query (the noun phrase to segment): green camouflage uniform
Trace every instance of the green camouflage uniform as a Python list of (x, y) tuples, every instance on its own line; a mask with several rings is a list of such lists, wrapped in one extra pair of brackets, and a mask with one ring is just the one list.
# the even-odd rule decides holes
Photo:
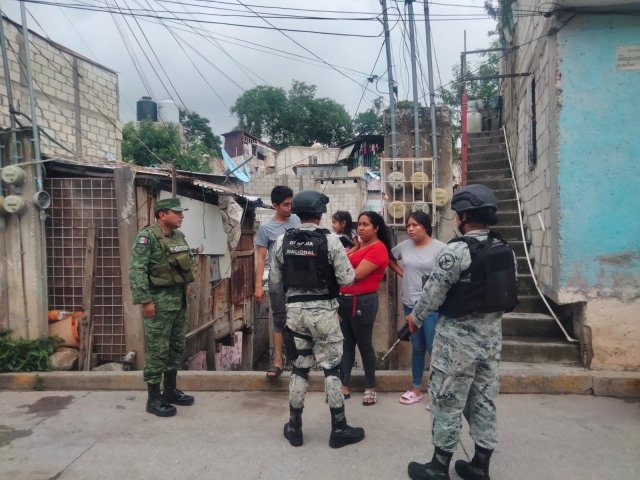
[[(438, 320), (433, 347), (429, 384), (429, 392), (431, 396), (432, 440), (435, 446), (449, 452), (454, 452), (459, 441), (462, 411), (470, 424), (470, 434), (475, 443), (484, 448), (493, 450), (497, 443), (496, 435), (497, 419), (494, 401), (499, 389), (498, 369), (500, 358), (502, 334), (501, 330), (502, 312), (486, 314), (474, 314), (452, 319), (441, 314)], [(436, 267), (424, 287), (421, 297), (414, 307), (411, 318), (419, 328), (427, 316), (438, 309), (444, 302), (450, 288), (459, 281), (468, 281), (468, 276), (460, 280), (461, 273), (471, 265), (471, 258), (468, 246), (463, 241), (446, 245), (439, 255)], [(485, 241), (490, 230), (476, 230), (465, 234), (480, 241)]]
[[(341, 364), (343, 348), (343, 336), (340, 328), (338, 314), (338, 300), (318, 300), (287, 304), (287, 326), (293, 331), (313, 338), (313, 343), (300, 338), (295, 338), (297, 350), (311, 349), (318, 365), (325, 370), (331, 369)], [(336, 234), (327, 235), (329, 262), (334, 268), (337, 281), (340, 286), (350, 286), (354, 281), (355, 273), (349, 261), (344, 247)], [(330, 408), (341, 408), (344, 403), (341, 380), (335, 376), (326, 376), (325, 381), (325, 390)], [(299, 375), (290, 375), (290, 405), (295, 408), (303, 408), (307, 385), (307, 380)], [(278, 238), (274, 248), (270, 273), (270, 282), (275, 283), (283, 283), (283, 235)], [(287, 297), (298, 295), (321, 295), (329, 293), (327, 289), (300, 290), (290, 287), (286, 293)], [(313, 356), (299, 356), (293, 364), (299, 368), (310, 368), (313, 363)], [(305, 223), (296, 228), (312, 231), (320, 227), (315, 224)]]
[[(133, 244), (129, 274), (134, 304), (143, 304), (152, 301), (155, 307), (155, 318), (149, 319), (143, 316), (145, 335), (145, 351), (144, 382), (158, 385), (161, 381), (163, 372), (178, 370), (182, 368), (185, 354), (185, 339), (187, 323), (186, 284), (167, 287), (155, 287), (149, 279), (150, 268), (161, 261), (165, 256), (162, 246), (151, 226), (147, 226), (138, 233)], [(183, 234), (177, 229), (168, 235), (158, 227), (162, 234), (171, 241), (187, 244)], [(193, 255), (189, 249), (189, 256), (193, 265)]]

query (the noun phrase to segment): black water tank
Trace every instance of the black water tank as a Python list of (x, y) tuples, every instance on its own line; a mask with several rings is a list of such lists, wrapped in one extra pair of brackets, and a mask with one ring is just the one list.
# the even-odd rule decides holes
[(157, 114), (157, 104), (153, 101), (151, 97), (143, 96), (137, 103), (137, 121), (146, 120), (149, 116), (153, 122), (157, 122), (158, 117)]

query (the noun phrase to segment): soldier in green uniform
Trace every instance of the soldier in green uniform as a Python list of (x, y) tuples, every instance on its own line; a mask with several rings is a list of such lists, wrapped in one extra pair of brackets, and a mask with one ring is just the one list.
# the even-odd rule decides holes
[[(155, 204), (155, 223), (144, 228), (138, 233), (133, 244), (129, 274), (134, 304), (142, 304), (146, 349), (146, 353), (143, 377), (148, 386), (147, 412), (163, 417), (173, 416), (176, 412), (174, 405), (193, 405), (194, 397), (185, 394), (176, 388), (177, 372), (184, 360), (187, 319), (187, 296), (189, 284), (193, 282), (193, 256), (182, 232), (178, 230), (185, 215), (179, 198), (158, 200)], [(159, 389), (164, 372), (164, 393)]]

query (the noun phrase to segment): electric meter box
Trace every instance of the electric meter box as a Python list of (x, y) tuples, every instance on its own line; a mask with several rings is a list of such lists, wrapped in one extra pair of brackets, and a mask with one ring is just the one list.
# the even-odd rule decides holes
[(24, 170), (16, 166), (10, 165), (2, 169), (0, 175), (3, 181), (8, 184), (16, 186), (21, 186), (25, 181), (27, 176)]
[(4, 211), (10, 214), (20, 215), (26, 211), (27, 207), (27, 203), (23, 197), (15, 195), (11, 195), (4, 198), (3, 207)]

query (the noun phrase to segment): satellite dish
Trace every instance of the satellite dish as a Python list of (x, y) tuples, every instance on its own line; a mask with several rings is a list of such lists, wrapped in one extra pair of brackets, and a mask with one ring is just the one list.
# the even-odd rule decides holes
[(223, 148), (222, 151), (223, 158), (227, 167), (227, 174), (232, 174), (236, 176), (241, 181), (246, 183), (250, 181), (250, 175), (246, 164), (251, 158), (251, 157), (247, 160), (245, 160), (241, 167), (238, 167), (228, 154)]

